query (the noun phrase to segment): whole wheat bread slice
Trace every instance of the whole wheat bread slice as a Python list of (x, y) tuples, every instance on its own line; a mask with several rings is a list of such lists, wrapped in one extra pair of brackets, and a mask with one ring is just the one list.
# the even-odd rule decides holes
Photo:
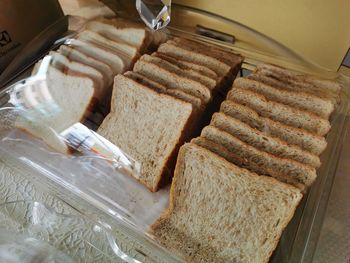
[(225, 100), (221, 105), (220, 111), (231, 117), (238, 119), (252, 127), (264, 133), (281, 139), (292, 145), (296, 145), (316, 155), (320, 154), (326, 149), (327, 143), (324, 137), (313, 134), (301, 129), (290, 126), (285, 125), (279, 122), (273, 120), (269, 118), (261, 117), (257, 112), (250, 108), (246, 106), (232, 102), (234, 101)]
[(256, 71), (264, 70), (272, 73), (275, 75), (292, 79), (298, 82), (305, 82), (310, 84), (314, 86), (315, 89), (321, 90), (335, 95), (338, 96), (341, 89), (341, 87), (337, 82), (330, 80), (323, 79), (309, 75), (296, 72), (274, 65), (270, 64), (260, 64), (256, 69)]
[(283, 81), (273, 77), (272, 78), (270, 72), (266, 72), (266, 76), (263, 71), (258, 71), (260, 72), (254, 72), (251, 74), (247, 76), (247, 78), (258, 81), (265, 84), (281, 90), (289, 91), (308, 94), (317, 97), (333, 104), (333, 105), (337, 104), (338, 98), (332, 94), (325, 92), (315, 90), (312, 85), (307, 85), (309, 84), (305, 83), (299, 85), (294, 83), (289, 80), (285, 80)]
[(321, 136), (327, 134), (330, 129), (330, 125), (329, 121), (319, 117), (317, 115), (304, 111), (296, 109), (287, 105), (286, 105), (272, 101), (268, 101), (263, 95), (243, 89), (238, 86), (234, 85), (234, 88), (228, 93), (227, 98), (228, 99), (241, 104), (246, 105), (258, 112), (262, 117), (268, 117), (272, 119), (297, 128), (301, 128)]
[(141, 57), (141, 59), (148, 62), (153, 63), (163, 68), (180, 76), (182, 76), (191, 79), (204, 85), (210, 89), (211, 91), (215, 89), (216, 85), (216, 80), (206, 77), (195, 71), (191, 70), (190, 69), (181, 67), (181, 65), (177, 65), (176, 63), (172, 63), (159, 57), (153, 55), (151, 56), (146, 54)]
[(233, 68), (242, 63), (243, 58), (239, 55), (234, 53), (230, 50), (222, 48), (217, 47), (213, 45), (210, 45), (196, 41), (183, 38), (176, 37), (171, 40), (168, 41), (168, 43), (173, 44), (177, 46), (187, 48), (185, 49), (193, 51), (213, 57), (226, 64)]
[(131, 78), (139, 83), (157, 91), (158, 92), (170, 95), (174, 97), (190, 103), (192, 104), (194, 109), (198, 112), (202, 111), (202, 107), (201, 100), (198, 98), (182, 91), (181, 90), (173, 89), (168, 89), (163, 85), (157, 82), (150, 79), (143, 75), (136, 72), (130, 71), (124, 73), (124, 75), (130, 78)]
[(302, 92), (296, 92), (281, 90), (268, 85), (262, 83), (258, 80), (254, 80), (247, 78), (239, 78), (235, 80), (235, 85), (239, 86), (240, 88), (244, 88), (263, 95), (269, 100), (275, 101), (281, 103), (303, 110), (310, 112), (323, 118), (328, 119), (330, 115), (333, 111), (334, 107), (333, 103), (329, 100), (324, 100), (318, 97)]
[(206, 76), (217, 81), (218, 77), (218, 75), (212, 70), (205, 66), (204, 66), (194, 63), (175, 58), (170, 56), (163, 53), (157, 52), (155, 52), (151, 54), (158, 57), (159, 57), (173, 64), (181, 66), (183, 68), (193, 70), (199, 73), (204, 76)]
[(229, 74), (231, 70), (231, 67), (217, 59), (210, 56), (198, 53), (199, 52), (190, 51), (182, 47), (177, 46), (173, 44), (166, 42), (159, 46), (157, 52), (166, 54), (175, 58), (205, 66), (212, 70), (221, 78), (222, 78)]
[(211, 99), (211, 92), (207, 87), (200, 83), (184, 77), (175, 74), (152, 63), (140, 59), (135, 63), (134, 67), (134, 71), (144, 75), (156, 81), (161, 83), (170, 89), (176, 89), (181, 90), (189, 94), (197, 97), (201, 99), (203, 103), (208, 103)]
[(321, 164), (319, 157), (315, 155), (303, 150), (299, 147), (292, 145), (290, 145), (284, 141), (283, 141), (278, 138), (267, 135), (255, 129), (244, 123), (238, 119), (228, 116), (223, 113), (215, 113), (212, 118), (210, 125), (229, 133), (244, 142), (258, 149), (283, 158), (287, 158), (313, 167), (318, 168)]
[(256, 148), (247, 144), (228, 133), (212, 126), (206, 126), (202, 131), (201, 136), (222, 145), (242, 159), (247, 159), (250, 163), (254, 163), (254, 167), (259, 164), (260, 168), (259, 173), (271, 176), (283, 182), (288, 183), (304, 190), (313, 183), (316, 177), (316, 173), (315, 169), (311, 167), (292, 160), (279, 157), (273, 155), (259, 150)]
[(131, 79), (122, 75), (118, 75), (115, 79), (112, 97), (111, 113), (107, 116), (98, 130), (98, 133), (103, 136), (116, 145), (133, 158), (141, 163), (141, 174), (137, 179), (152, 191), (157, 191), (160, 186), (172, 175), (172, 168), (175, 163), (178, 150), (186, 137), (191, 120), (193, 110), (191, 104), (167, 95), (159, 93), (138, 83)]
[(107, 64), (99, 60), (93, 58), (77, 50), (72, 47), (65, 45), (61, 45), (58, 51), (64, 55), (69, 59), (73, 61), (79, 62), (92, 67), (96, 68), (103, 76), (105, 82), (105, 86), (108, 87), (112, 85), (114, 75), (112, 70), (110, 66)]
[[(280, 70), (271, 70), (267, 64), (266, 67), (260, 67), (256, 68), (255, 73), (259, 75), (263, 75), (276, 80), (285, 84), (287, 86), (284, 88), (291, 88), (296, 91), (298, 90), (316, 95), (317, 96), (324, 97), (332, 100), (333, 103), (336, 104), (339, 102), (339, 94), (340, 88), (339, 84), (334, 82), (334, 85), (337, 86), (334, 90), (332, 89), (324, 88), (316, 81), (307, 81), (307, 77), (305, 75), (297, 77), (293, 77), (294, 73), (290, 71)], [(312, 76), (311, 79), (315, 79)]]
[(260, 176), (238, 167), (228, 162), (214, 153), (193, 144), (185, 144), (180, 150), (172, 186), (170, 192), (170, 203), (168, 208), (152, 226), (152, 232), (160, 243), (181, 256), (188, 262), (212, 262), (221, 263), (234, 262), (267, 263), (278, 242), (283, 230), (291, 219), (297, 206), (303, 196), (298, 189), (264, 176)]

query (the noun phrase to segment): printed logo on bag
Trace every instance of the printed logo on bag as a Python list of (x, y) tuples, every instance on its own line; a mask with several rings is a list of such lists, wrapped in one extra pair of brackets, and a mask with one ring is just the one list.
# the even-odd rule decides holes
[(2, 30), (4, 31), (0, 31), (0, 58), (7, 55), (12, 52), (18, 49), (21, 45), (21, 43), (14, 41), (7, 30)]
[(6, 30), (5, 30), (1, 32), (0, 35), (0, 47), (3, 47), (7, 45), (12, 42), (12, 40), (9, 34)]

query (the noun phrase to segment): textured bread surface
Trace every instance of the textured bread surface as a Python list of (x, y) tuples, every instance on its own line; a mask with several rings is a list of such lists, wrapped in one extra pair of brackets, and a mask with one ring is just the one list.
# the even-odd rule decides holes
[(296, 109), (287, 105), (268, 100), (262, 95), (239, 87), (234, 84), (234, 88), (228, 93), (227, 98), (228, 99), (241, 104), (246, 105), (251, 108), (257, 111), (260, 115), (264, 117), (268, 117), (272, 119), (297, 128), (302, 128), (312, 133), (322, 136), (326, 134), (330, 129), (330, 124), (328, 120), (318, 117), (318, 116), (308, 112)]
[(185, 144), (180, 150), (170, 195), (170, 207), (152, 227), (153, 233), (162, 244), (176, 253), (181, 254), (188, 262), (215, 262), (219, 263), (236, 262), (249, 262), (254, 263), (267, 262), (277, 244), (283, 230), (290, 220), (302, 196), (299, 190), (270, 178), (263, 176), (259, 176), (246, 170), (233, 165), (217, 155), (201, 147), (191, 144)]
[(281, 103), (310, 112), (319, 116), (323, 118), (328, 119), (330, 115), (333, 111), (334, 107), (333, 103), (329, 100), (325, 100), (313, 95), (308, 94), (303, 92), (296, 92), (281, 90), (268, 85), (263, 84), (257, 80), (256, 81), (248, 78), (239, 78), (235, 80), (235, 85), (258, 93), (263, 95), (269, 100), (275, 101)]
[(175, 74), (159, 66), (141, 59), (135, 63), (133, 70), (163, 84), (168, 88), (181, 90), (189, 94), (197, 97), (201, 99), (203, 103), (207, 103), (212, 99), (210, 90), (206, 86), (202, 84), (187, 78)]
[(179, 59), (177, 59), (166, 54), (158, 52), (154, 52), (152, 55), (159, 57), (172, 63), (180, 66), (184, 68), (186, 68), (197, 71), (199, 73), (212, 79), (216, 80), (218, 79), (218, 75), (212, 70), (205, 66), (194, 63)]
[(212, 90), (216, 87), (216, 80), (209, 78), (206, 76), (201, 74), (194, 70), (181, 66), (181, 64), (173, 63), (161, 58), (156, 56), (151, 56), (146, 54), (141, 57), (141, 59), (148, 62), (153, 63), (159, 66), (180, 76), (182, 76), (191, 79), (200, 83)]
[(302, 129), (289, 126), (269, 118), (262, 117), (254, 110), (248, 107), (241, 104), (236, 103), (232, 101), (226, 100), (221, 105), (220, 111), (230, 116), (240, 120), (245, 123), (254, 128), (268, 135), (272, 135), (281, 139), (292, 145), (296, 145), (316, 155), (321, 154), (325, 149), (327, 145), (325, 138), (308, 132)]
[(202, 107), (201, 100), (198, 98), (182, 91), (177, 89), (168, 89), (163, 85), (162, 84), (152, 80), (149, 78), (143, 75), (136, 72), (131, 71), (127, 71), (124, 75), (131, 78), (136, 81), (143, 85), (155, 90), (158, 92), (167, 94), (184, 101), (192, 104), (194, 109), (196, 109), (196, 111), (202, 111)]
[(213, 116), (210, 124), (220, 129), (229, 133), (244, 142), (262, 151), (264, 151), (280, 157), (285, 158), (291, 159), (304, 164), (317, 168), (319, 167), (321, 163), (319, 157), (315, 155), (303, 150), (296, 146), (290, 145), (284, 141), (283, 141), (278, 138), (267, 135), (257, 130), (242, 122), (238, 119), (228, 116), (223, 113), (215, 113)]
[(162, 179), (169, 174), (178, 150), (186, 136), (187, 128), (191, 119), (192, 113), (192, 105), (164, 94), (159, 93), (138, 83), (133, 80), (122, 75), (118, 75), (115, 79), (114, 87), (112, 96), (111, 113), (107, 116), (98, 130), (98, 133), (103, 136), (122, 149), (122, 150), (141, 163), (141, 174), (138, 180), (145, 185), (152, 191), (158, 190)]
[(206, 126), (202, 131), (201, 136), (222, 145), (242, 159), (246, 159), (255, 166), (260, 166), (260, 171), (254, 171), (258, 173), (271, 176), (279, 180), (293, 185), (303, 190), (312, 184), (316, 177), (316, 172), (314, 168), (289, 159), (282, 158), (259, 150), (253, 146), (249, 145), (228, 133), (212, 126)]

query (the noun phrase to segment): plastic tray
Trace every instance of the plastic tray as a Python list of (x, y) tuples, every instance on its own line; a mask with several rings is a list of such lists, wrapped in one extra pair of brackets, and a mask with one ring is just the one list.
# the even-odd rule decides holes
[[(21, 172), (30, 170), (33, 175), (31, 181), (40, 188), (53, 193), (59, 198), (73, 207), (82, 215), (90, 220), (120, 231), (142, 247), (141, 253), (152, 262), (181, 262), (181, 260), (158, 245), (153, 238), (147, 231), (149, 227), (167, 206), (168, 198), (168, 189), (164, 189), (154, 194), (105, 160), (84, 155), (74, 156), (69, 156), (53, 152), (39, 141), (18, 130), (3, 126), (0, 130), (0, 158), (10, 166), (16, 167)], [(195, 38), (207, 42), (229, 48), (244, 55), (246, 59), (242, 69), (252, 70), (256, 65), (265, 62), (270, 62), (293, 69), (335, 78), (342, 84), (341, 100), (331, 119), (332, 128), (327, 137), (328, 145), (327, 150), (321, 155), (322, 166), (318, 171), (318, 178), (300, 205), (292, 221), (285, 231), (271, 261), (276, 262), (309, 262), (305, 260), (306, 247), (313, 246), (308, 243), (308, 237), (315, 222), (315, 216), (318, 212), (320, 196), (330, 194), (328, 185), (332, 182), (336, 169), (344, 133), (344, 123), (348, 108), (348, 102), (350, 87), (350, 80), (344, 76), (331, 72), (324, 71), (310, 62), (302, 59), (285, 47), (254, 31), (239, 24), (211, 14), (175, 5), (173, 9), (174, 18), (184, 15), (189, 19), (201, 19), (217, 26), (223, 24), (235, 33), (237, 40), (236, 44), (232, 44), (197, 35), (193, 25), (183, 25), (174, 23), (173, 27), (169, 28), (171, 34)], [(0, 105), (3, 109), (0, 114), (9, 115), (5, 107), (8, 101), (7, 88), (0, 93)], [(241, 42), (239, 36), (243, 32), (248, 38)], [(113, 254), (121, 259), (125, 260), (126, 253), (121, 255)]]

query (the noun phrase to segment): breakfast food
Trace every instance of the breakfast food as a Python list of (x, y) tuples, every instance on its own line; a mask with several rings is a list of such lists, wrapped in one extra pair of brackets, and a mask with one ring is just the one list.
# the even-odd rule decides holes
[[(186, 63), (176, 63), (176, 57), (161, 48), (165, 43), (160, 46), (159, 50), (151, 55), (144, 55), (136, 62), (132, 71), (126, 72), (124, 76), (116, 76), (111, 104), (111, 112), (100, 127), (98, 132), (135, 159), (140, 161), (142, 169), (140, 177), (136, 178), (144, 184), (152, 191), (157, 191), (161, 186), (163, 182), (169, 182), (168, 178), (172, 175), (178, 149), (186, 140), (190, 140), (198, 128), (207, 109), (211, 107), (217, 95), (217, 91), (224, 88), (222, 80), (232, 79), (242, 62), (242, 57), (228, 51), (221, 51), (211, 48), (211, 52), (206, 51), (204, 56), (201, 48), (197, 50), (193, 48), (187, 52), (191, 54)], [(152, 93), (156, 92), (158, 98), (173, 98), (174, 102), (167, 107), (165, 103), (160, 103), (157, 108), (156, 99), (152, 100), (140, 98), (140, 102), (129, 101), (121, 95), (115, 95), (131, 92), (134, 87), (140, 86)], [(221, 66), (226, 69), (227, 75), (221, 74), (219, 80), (210, 76), (202, 75), (203, 72), (213, 72), (208, 65), (207, 61), (219, 61), (209, 54), (217, 55), (217, 53), (224, 54), (232, 60), (228, 63), (220, 61)], [(179, 110), (171, 109), (171, 105), (176, 105), (180, 103), (190, 106), (191, 110), (185, 114)], [(134, 105), (143, 105), (143, 112), (133, 109)], [(196, 42), (186, 40), (186, 43), (192, 47), (198, 45)], [(197, 65), (196, 58), (207, 58)], [(169, 109), (174, 115), (166, 114)], [(153, 127), (145, 124), (153, 122)], [(170, 134), (175, 137), (171, 139)], [(184, 119), (179, 118), (180, 114)], [(174, 114), (180, 112), (178, 116)], [(182, 106), (184, 111), (186, 107)]]
[(170, 206), (152, 226), (152, 232), (164, 246), (176, 253), (181, 253), (187, 262), (216, 262), (220, 263), (235, 262), (267, 262), (278, 242), (280, 235), (290, 220), (302, 196), (298, 189), (265, 176), (259, 176), (245, 169), (240, 168), (206, 149), (190, 143), (183, 146), (180, 151), (170, 194)]
[[(219, 112), (213, 114), (210, 124), (202, 129), (201, 134), (180, 148), (173, 181), (170, 192), (170, 203), (168, 208), (152, 226), (152, 232), (163, 245), (192, 262), (267, 262), (276, 246), (282, 231), (291, 218), (302, 196), (316, 179), (316, 170), (321, 164), (319, 156), (326, 147), (325, 136), (330, 128), (329, 119), (338, 101), (339, 86), (335, 83), (296, 73), (271, 65), (260, 65), (249, 77), (236, 79), (224, 102), (222, 102)], [(304, 91), (305, 87), (310, 87), (314, 92)], [(299, 91), (292, 90), (296, 85)]]

